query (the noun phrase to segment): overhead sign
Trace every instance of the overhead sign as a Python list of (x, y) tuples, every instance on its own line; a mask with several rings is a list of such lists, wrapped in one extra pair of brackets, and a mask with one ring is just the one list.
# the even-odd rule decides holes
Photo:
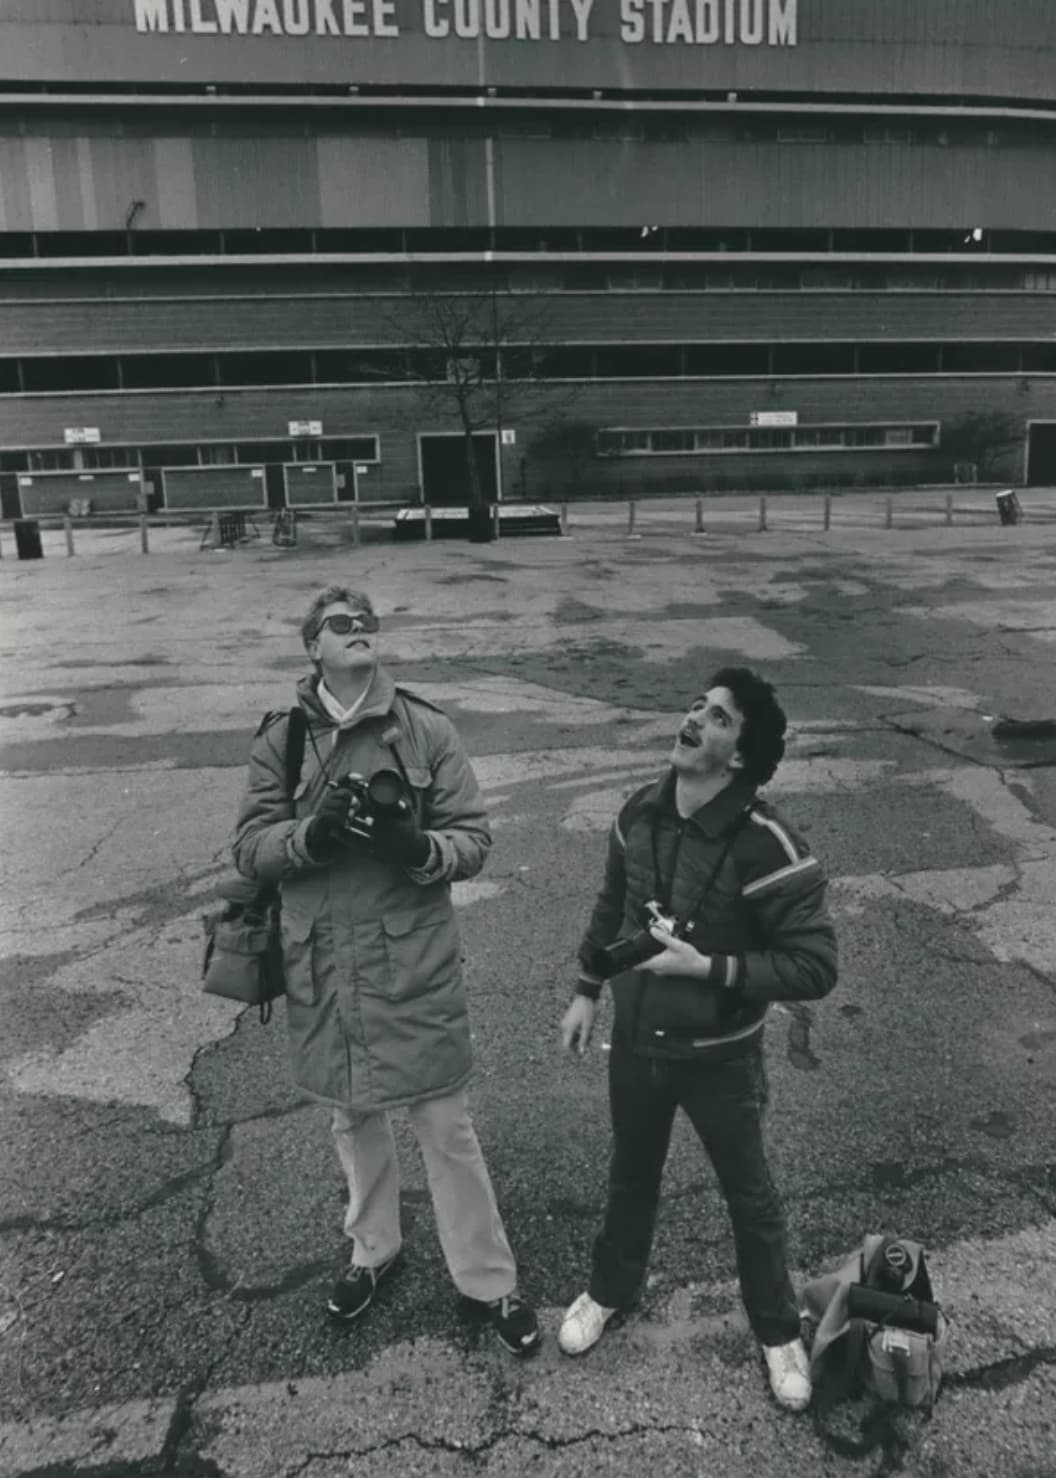
[[(342, 37), (397, 40), (405, 30), (436, 40), (550, 42), (568, 38), (584, 44), (599, 35), (610, 39), (615, 0), (457, 0), (416, 0), (412, 6), (398, 5), (396, 0), (132, 0), (135, 30), (142, 32), (204, 36)], [(618, 38), (625, 43), (770, 46), (784, 47), (797, 45), (797, 0), (618, 0)], [(410, 10), (409, 24), (402, 19)]]
[(100, 429), (96, 427), (66, 427), (64, 431), (64, 440), (67, 445), (73, 445), (93, 443), (99, 443), (101, 439)]
[(321, 420), (308, 420), (304, 421), (288, 421), (288, 436), (293, 437), (320, 437), (323, 433), (323, 424)]
[(798, 422), (798, 413), (794, 411), (759, 411), (750, 413), (750, 425), (761, 427), (783, 427), (796, 426)]

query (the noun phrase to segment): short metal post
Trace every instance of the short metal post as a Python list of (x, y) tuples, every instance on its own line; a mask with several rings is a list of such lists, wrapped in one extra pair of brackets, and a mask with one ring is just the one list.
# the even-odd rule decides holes
[(760, 497), (759, 508), (758, 531), (763, 532), (767, 530), (767, 500), (765, 495)]
[(953, 497), (952, 492), (947, 492), (945, 500), (945, 525), (948, 527), (953, 525)]
[(360, 545), (360, 526), (359, 511), (358, 507), (354, 506), (351, 511), (352, 531), (352, 541), (355, 546)]
[(568, 509), (568, 501), (563, 501), (560, 506), (560, 526), (562, 535), (567, 535), (569, 514)]
[(704, 533), (703, 511), (703, 500), (697, 497), (695, 508), (695, 533), (699, 535)]
[(497, 501), (492, 504), (492, 513), (493, 535), (494, 539), (498, 540), (501, 534), (500, 521), (500, 506)]
[(432, 517), (432, 513), (430, 505), (426, 504), (424, 508), (425, 530), (425, 539), (430, 542), (433, 538)]
[(64, 518), (64, 526), (66, 541), (67, 556), (70, 557), (74, 555), (74, 541), (72, 521), (69, 515)]
[(636, 507), (635, 500), (630, 500), (628, 506), (628, 520), (627, 537), (635, 537)]
[(149, 547), (148, 524), (147, 516), (144, 512), (140, 517), (140, 537), (141, 553), (145, 554), (149, 554)]
[(893, 497), (887, 496), (885, 506), (885, 522), (884, 527), (889, 530), (893, 528)]
[(831, 527), (831, 494), (826, 493), (824, 496), (823, 515), (823, 527), (825, 531), (829, 531)]

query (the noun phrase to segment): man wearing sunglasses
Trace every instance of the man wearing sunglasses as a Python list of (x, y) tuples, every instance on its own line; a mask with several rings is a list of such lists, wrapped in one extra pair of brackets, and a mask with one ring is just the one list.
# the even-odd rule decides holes
[(285, 768), (290, 715), (268, 714), (255, 737), (233, 849), (240, 873), (281, 886), (287, 1018), (293, 1078), (304, 1093), (333, 1106), (333, 1135), (350, 1193), (344, 1231), (352, 1244), (350, 1262), (331, 1291), (327, 1307), (332, 1319), (347, 1324), (364, 1314), (400, 1258), (399, 1173), (388, 1111), (406, 1107), (425, 1162), (443, 1254), (467, 1309), (488, 1318), (501, 1343), (517, 1356), (534, 1352), (541, 1340), (535, 1313), (517, 1294), (516, 1267), (469, 1112), (465, 1091), (473, 1065), (460, 944), (450, 884), (480, 872), (492, 843), (479, 786), (454, 725), (439, 709), (397, 685), (378, 657), (379, 622), (368, 595), (331, 584), (313, 600), (300, 631), (314, 670), (297, 684), (308, 739), (299, 784), (291, 797)]

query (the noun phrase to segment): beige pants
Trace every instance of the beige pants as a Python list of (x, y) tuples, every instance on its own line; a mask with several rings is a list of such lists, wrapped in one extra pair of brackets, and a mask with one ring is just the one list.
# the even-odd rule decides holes
[[(490, 1301), (512, 1293), (516, 1286), (516, 1268), (480, 1147), (469, 1114), (465, 1088), (453, 1094), (409, 1106), (407, 1111), (425, 1163), (441, 1246), (454, 1283), (460, 1292), (474, 1299)], [(344, 1231), (353, 1243), (353, 1263), (373, 1267), (393, 1256), (401, 1246), (398, 1160), (389, 1117), (384, 1112), (353, 1119), (343, 1108), (335, 1108), (332, 1127), (338, 1155), (348, 1180), (349, 1202)]]

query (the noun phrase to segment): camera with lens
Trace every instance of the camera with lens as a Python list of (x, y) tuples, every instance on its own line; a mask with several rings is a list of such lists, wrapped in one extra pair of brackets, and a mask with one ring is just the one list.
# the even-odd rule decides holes
[(633, 934), (597, 951), (597, 970), (605, 979), (633, 968), (663, 951), (665, 946), (655, 939), (648, 930), (654, 925), (659, 925), (668, 933), (679, 939), (689, 939), (694, 929), (693, 922), (682, 923), (672, 916), (665, 914), (659, 902), (652, 900), (644, 904), (640, 912), (640, 928)]
[(345, 837), (369, 844), (373, 841), (376, 825), (399, 820), (413, 815), (409, 794), (401, 775), (393, 769), (381, 769), (366, 779), (357, 774), (348, 775), (343, 783), (350, 791), (350, 803), (343, 830)]

